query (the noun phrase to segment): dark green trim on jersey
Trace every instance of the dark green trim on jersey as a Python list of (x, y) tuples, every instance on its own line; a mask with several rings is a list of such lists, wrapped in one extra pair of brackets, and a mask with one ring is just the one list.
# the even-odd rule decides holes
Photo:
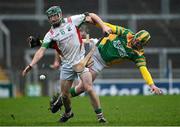
[(116, 34), (118, 34), (118, 27), (116, 25)]
[(61, 23), (65, 23), (64, 17), (63, 19), (62, 17)]
[(43, 42), (41, 46), (42, 47), (47, 48), (45, 49), (49, 48), (50, 43), (45, 43)]

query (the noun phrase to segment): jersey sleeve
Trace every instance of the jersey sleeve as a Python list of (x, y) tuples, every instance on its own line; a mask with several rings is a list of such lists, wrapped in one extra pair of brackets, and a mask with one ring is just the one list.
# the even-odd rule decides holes
[(146, 66), (146, 60), (144, 56), (145, 55), (138, 56), (138, 55), (134, 57), (133, 60), (138, 68), (140, 68), (142, 66)]
[(49, 47), (51, 43), (52, 39), (49, 32), (45, 35), (45, 36), (42, 43), (41, 47), (48, 48), (49, 48)]
[(85, 18), (86, 18), (85, 14), (78, 14), (80, 15), (75, 15), (68, 18), (67, 20), (72, 22), (75, 26), (80, 27), (81, 24), (85, 22)]
[(129, 29), (127, 29), (121, 26), (115, 25), (109, 24), (111, 23), (104, 22), (104, 24), (111, 28), (114, 35), (115, 34), (122, 36), (126, 36), (128, 33), (133, 34), (135, 34)]
[(136, 64), (136, 65), (139, 69), (143, 78), (146, 82), (146, 84), (151, 85), (155, 84), (154, 83), (154, 82), (151, 75), (146, 66), (146, 60), (144, 56), (145, 55), (138, 56), (140, 55), (136, 55), (133, 59), (133, 60)]
[(104, 22), (104, 24), (111, 28), (113, 33), (119, 35), (125, 34), (124, 33), (126, 29), (123, 27), (115, 25), (113, 25), (109, 23)]
[(150, 73), (147, 68), (148, 67), (143, 66), (142, 65), (139, 69), (143, 78), (146, 82), (147, 85), (153, 85), (154, 83), (154, 82)]

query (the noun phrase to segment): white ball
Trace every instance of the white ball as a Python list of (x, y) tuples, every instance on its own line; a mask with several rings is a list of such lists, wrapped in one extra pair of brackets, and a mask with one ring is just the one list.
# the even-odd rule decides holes
[(42, 76), (41, 74), (39, 78), (41, 79), (39, 80), (43, 80), (47, 77), (46, 76), (42, 74)]

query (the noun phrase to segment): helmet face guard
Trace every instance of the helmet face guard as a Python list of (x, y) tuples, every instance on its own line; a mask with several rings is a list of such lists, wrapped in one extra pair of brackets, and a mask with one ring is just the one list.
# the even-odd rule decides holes
[(146, 31), (146, 30), (142, 30), (138, 32), (137, 32), (134, 37), (132, 44), (132, 48), (137, 49), (142, 49), (143, 47), (143, 46), (147, 45), (148, 42), (150, 38), (150, 36), (149, 32)]
[[(46, 14), (48, 18), (51, 25), (55, 26), (59, 26), (62, 21), (62, 12), (60, 7), (58, 6), (53, 6), (49, 8), (46, 12)], [(55, 22), (51, 22), (50, 19), (52, 16), (56, 16), (57, 15), (58, 16), (58, 20)]]

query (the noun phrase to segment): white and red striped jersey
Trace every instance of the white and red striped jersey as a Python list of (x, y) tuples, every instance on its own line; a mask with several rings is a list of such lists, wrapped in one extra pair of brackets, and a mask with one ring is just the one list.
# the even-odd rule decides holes
[(83, 45), (82, 47), (82, 41), (78, 27), (84, 22), (86, 16), (83, 14), (79, 14), (81, 15), (75, 15), (68, 18), (64, 18), (64, 20), (60, 26), (55, 28), (51, 27), (51, 28), (46, 34), (43, 40), (42, 48), (43, 47), (48, 48), (49, 45), (52, 40), (56, 42), (63, 55), (62, 60), (62, 64), (66, 63), (72, 65), (79, 63), (82, 58), (83, 60), (85, 52), (84, 47)]

